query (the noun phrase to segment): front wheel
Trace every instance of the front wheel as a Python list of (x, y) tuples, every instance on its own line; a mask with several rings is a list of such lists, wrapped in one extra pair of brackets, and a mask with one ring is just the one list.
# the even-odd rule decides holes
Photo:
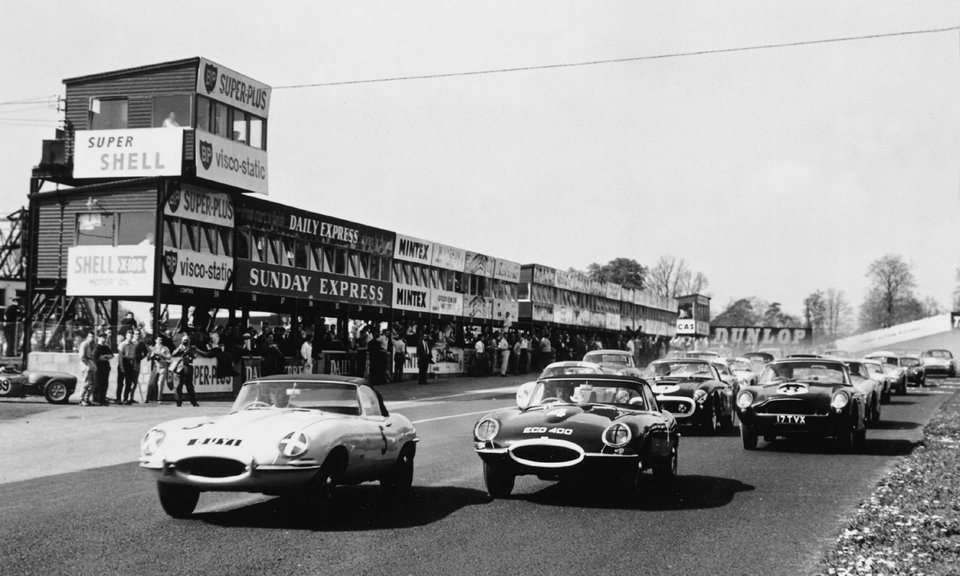
[(657, 481), (664, 482), (672, 480), (676, 477), (678, 466), (678, 458), (677, 447), (675, 444), (671, 449), (670, 455), (666, 458), (654, 464), (652, 470), (653, 476)]
[(504, 498), (509, 496), (514, 488), (515, 480), (515, 475), (499, 466), (484, 462), (484, 481), (489, 495), (494, 498)]
[(748, 427), (741, 420), (740, 428), (743, 447), (746, 450), (754, 450), (757, 448), (758, 440), (758, 435), (756, 431)]
[(707, 433), (713, 435), (717, 434), (719, 426), (719, 411), (715, 404), (709, 404), (706, 409), (708, 412), (705, 416), (703, 423), (704, 428)]
[(54, 404), (62, 404), (68, 401), (70, 393), (65, 383), (59, 380), (53, 380), (48, 383), (44, 390), (44, 394), (47, 401)]
[(406, 450), (400, 454), (391, 471), (388, 475), (380, 480), (381, 487), (388, 496), (399, 498), (403, 498), (408, 495), (412, 486), (414, 466), (414, 456), (411, 450)]
[(160, 483), (157, 485), (160, 502), (162, 507), (167, 514), (172, 517), (181, 519), (191, 517), (199, 498), (199, 490), (189, 487)]

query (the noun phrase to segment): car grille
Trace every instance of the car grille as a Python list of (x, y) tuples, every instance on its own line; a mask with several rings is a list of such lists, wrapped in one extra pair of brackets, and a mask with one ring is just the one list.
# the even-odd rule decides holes
[(577, 445), (570, 442), (555, 440), (543, 440), (541, 441), (525, 441), (519, 442), (510, 448), (510, 455), (516, 462), (527, 465), (553, 468), (558, 467), (571, 466), (583, 460), (584, 452)]
[(244, 473), (247, 467), (244, 463), (234, 460), (225, 458), (203, 457), (182, 459), (176, 463), (176, 469), (182, 473), (194, 476), (213, 478), (225, 478), (238, 476)]
[(758, 413), (779, 414), (804, 414), (811, 415), (820, 413), (816, 404), (810, 400), (792, 399), (772, 399), (756, 409)]
[(696, 404), (691, 400), (678, 400), (663, 399), (658, 402), (662, 409), (666, 410), (675, 416), (681, 418), (691, 416), (696, 410)]

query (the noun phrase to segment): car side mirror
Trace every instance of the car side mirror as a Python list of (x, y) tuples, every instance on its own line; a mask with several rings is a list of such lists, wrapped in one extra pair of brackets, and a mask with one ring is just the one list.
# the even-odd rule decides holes
[(522, 410), (527, 409), (532, 398), (534, 389), (536, 385), (535, 381), (522, 384), (517, 391), (516, 396), (516, 402), (518, 407)]

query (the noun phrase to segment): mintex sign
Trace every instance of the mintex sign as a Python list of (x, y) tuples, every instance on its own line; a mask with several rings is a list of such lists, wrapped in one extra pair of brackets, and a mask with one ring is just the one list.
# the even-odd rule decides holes
[(200, 178), (232, 186), (246, 191), (268, 195), (268, 185), (267, 152), (259, 149), (202, 131), (197, 131), (195, 141), (196, 174)]
[(76, 131), (73, 177), (78, 178), (125, 178), (182, 175), (183, 128), (142, 128), (137, 129)]
[(268, 117), (271, 94), (271, 87), (211, 61), (201, 58), (199, 64), (196, 89), (197, 93), (264, 118)]
[(66, 292), (68, 296), (149, 296), (153, 294), (154, 249), (153, 245), (124, 245), (120, 246), (77, 246), (68, 248), (68, 263)]

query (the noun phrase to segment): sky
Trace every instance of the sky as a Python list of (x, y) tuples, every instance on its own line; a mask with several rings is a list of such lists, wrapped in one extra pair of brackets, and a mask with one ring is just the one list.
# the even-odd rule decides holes
[(869, 290), (868, 266), (886, 254), (899, 255), (912, 266), (918, 298), (931, 298), (950, 310), (960, 257), (960, 3), (954, 1), (556, 1), (251, 1), (157, 2), (6, 0), (0, 35), (0, 208), (4, 215), (27, 205), (31, 170), (40, 160), (42, 140), (54, 138), (63, 79), (200, 55), (273, 87), (268, 127), (269, 199), (292, 206), (513, 261), (582, 270), (623, 256), (653, 267), (662, 256), (673, 256), (706, 276), (714, 315), (736, 299), (753, 297), (780, 303), (784, 312), (801, 316), (804, 298), (817, 290), (838, 289), (857, 308)]

